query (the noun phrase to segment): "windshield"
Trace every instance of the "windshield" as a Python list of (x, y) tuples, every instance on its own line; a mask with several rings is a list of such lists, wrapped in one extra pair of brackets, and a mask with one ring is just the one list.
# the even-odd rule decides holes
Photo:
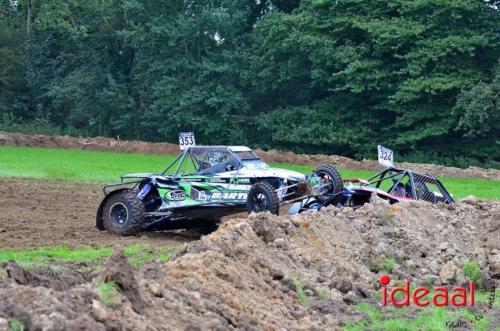
[(237, 170), (240, 166), (239, 162), (230, 154), (226, 148), (193, 148), (190, 152), (190, 157), (193, 162), (194, 163), (198, 174), (205, 175), (209, 175), (227, 171)]
[(252, 151), (239, 151), (234, 153), (242, 160), (259, 160), (260, 158)]

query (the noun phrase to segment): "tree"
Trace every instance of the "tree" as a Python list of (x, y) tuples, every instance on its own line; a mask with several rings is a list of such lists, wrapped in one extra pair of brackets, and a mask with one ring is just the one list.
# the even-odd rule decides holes
[(0, 121), (4, 117), (10, 117), (14, 114), (23, 114), (26, 110), (26, 102), (25, 98), (26, 90), (25, 72), (26, 70), (24, 48), (25, 34), (23, 17), (21, 13), (22, 5), (9, 0), (0, 1)]
[[(404, 153), (420, 150), (433, 151), (445, 156), (455, 155), (460, 148), (471, 144), (472, 140), (453, 130), (458, 124), (451, 111), (462, 88), (470, 87), (491, 76), (491, 68), (498, 58), (500, 47), (497, 28), (500, 24), (499, 11), (482, 1), (462, 0), (455, 1), (401, 0), (390, 1), (328, 0), (309, 0), (301, 2), (300, 8), (291, 13), (269, 13), (258, 23), (254, 32), (254, 47), (247, 74), (248, 82), (260, 92), (258, 100), (273, 100), (261, 108), (268, 121), (262, 124), (262, 132), (271, 132), (273, 144), (290, 148), (300, 141), (309, 149), (320, 150), (360, 157), (372, 155), (377, 143), (385, 143)], [(290, 121), (294, 119), (306, 121), (304, 126), (293, 124), (285, 134), (284, 118)]]
[(414, 161), (436, 161), (463, 166), (480, 163), (495, 165), (499, 152), (495, 145), (498, 134), (498, 80), (492, 70), (500, 56), (500, 18), (498, 1), (468, 0), (373, 0), (108, 0), (104, 1), (0, 0), (0, 121), (31, 126), (35, 132), (41, 120), (56, 133), (115, 136), (156, 141), (175, 141), (180, 130), (194, 130), (200, 142), (207, 144), (241, 143), (258, 147), (287, 149), (307, 153), (334, 153), (358, 158), (373, 157), (377, 143), (387, 144)]
[(500, 129), (500, 61), (496, 67), (494, 79), (490, 83), (480, 82), (469, 90), (463, 90), (459, 97), (455, 108), (455, 112), (460, 118), (457, 129), (465, 132), (465, 136), (472, 137), (484, 137), (491, 136), (499, 145)]

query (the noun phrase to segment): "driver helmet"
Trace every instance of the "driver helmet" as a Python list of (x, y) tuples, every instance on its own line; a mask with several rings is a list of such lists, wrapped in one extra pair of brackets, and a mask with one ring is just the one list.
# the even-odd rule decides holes
[(223, 153), (219, 151), (214, 151), (216, 152), (213, 152), (209, 155), (208, 160), (209, 166), (213, 166), (221, 163), (224, 161), (224, 157)]

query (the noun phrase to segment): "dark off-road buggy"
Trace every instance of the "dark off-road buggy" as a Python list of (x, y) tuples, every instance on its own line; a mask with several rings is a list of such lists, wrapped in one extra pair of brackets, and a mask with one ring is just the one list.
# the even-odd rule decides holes
[(434, 203), (442, 203), (449, 204), (454, 202), (452, 197), (440, 181), (433, 176), (422, 174), (406, 169), (399, 169), (391, 167), (366, 180), (356, 178), (344, 179), (345, 186), (341, 192), (326, 199), (313, 197), (307, 198), (299, 202), (295, 203), (289, 211), (289, 214), (294, 214), (309, 210), (318, 210), (321, 208), (332, 204), (336, 206), (357, 208), (369, 202), (371, 198), (374, 194), (393, 203), (402, 203), (413, 200), (422, 200)]
[(284, 169), (273, 168), (264, 163), (249, 147), (237, 146), (194, 146), (186, 148), (161, 174), (130, 174), (122, 176), (122, 183), (107, 185), (103, 188), (105, 196), (97, 210), (96, 225), (99, 230), (106, 230), (119, 235), (132, 235), (144, 230), (158, 230), (200, 227), (216, 227), (222, 217), (242, 212), (257, 212), (268, 211), (277, 215), (281, 205), (310, 198), (321, 200), (328, 200), (341, 194), (343, 187), (343, 182), (337, 170), (329, 166), (323, 166), (316, 169), (312, 174), (308, 175)]

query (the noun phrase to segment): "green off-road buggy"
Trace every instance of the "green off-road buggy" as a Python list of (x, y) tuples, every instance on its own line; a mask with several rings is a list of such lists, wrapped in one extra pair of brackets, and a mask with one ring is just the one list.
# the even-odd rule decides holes
[(332, 166), (321, 166), (309, 175), (283, 169), (273, 168), (264, 163), (250, 148), (239, 146), (195, 146), (186, 148), (161, 174), (129, 174), (122, 176), (121, 183), (103, 186), (105, 196), (97, 211), (96, 224), (97, 228), (121, 235), (132, 235), (144, 230), (159, 230), (201, 227), (215, 228), (223, 216), (244, 212), (259, 212), (268, 211), (277, 215), (281, 205), (301, 200), (308, 197), (316, 197), (320, 199), (334, 199), (342, 194), (343, 182), (339, 172)]

